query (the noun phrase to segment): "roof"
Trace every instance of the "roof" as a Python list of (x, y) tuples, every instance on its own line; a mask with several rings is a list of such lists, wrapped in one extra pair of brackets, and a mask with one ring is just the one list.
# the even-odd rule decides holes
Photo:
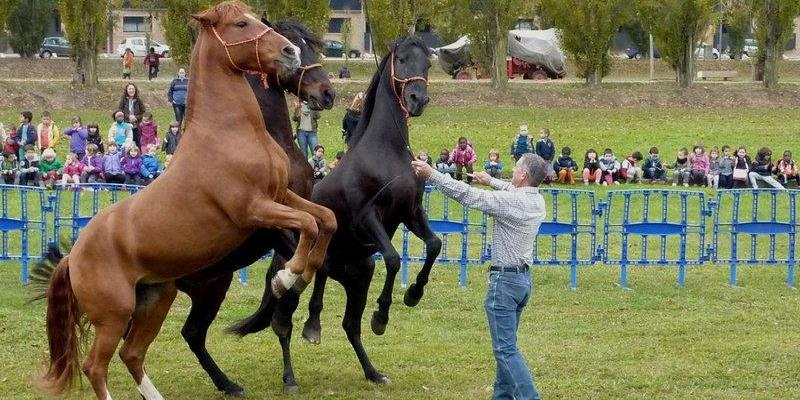
[(360, 11), (362, 8), (362, 4), (361, 0), (330, 0), (330, 9), (335, 10), (345, 10)]

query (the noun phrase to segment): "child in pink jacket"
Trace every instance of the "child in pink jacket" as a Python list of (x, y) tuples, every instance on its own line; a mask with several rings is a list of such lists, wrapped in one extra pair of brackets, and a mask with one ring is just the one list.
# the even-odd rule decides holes
[(689, 158), (690, 172), (690, 182), (699, 186), (704, 186), (707, 182), (706, 176), (707, 176), (709, 168), (709, 157), (705, 154), (703, 146), (699, 145), (695, 145), (692, 153)]
[(474, 149), (465, 137), (459, 137), (458, 144), (451, 153), (449, 160), (450, 164), (455, 166), (456, 172), (456, 180), (462, 180), (462, 171), (466, 168), (467, 176), (466, 182), (471, 184), (472, 178), (470, 175), (474, 172), (473, 166), (477, 159)]

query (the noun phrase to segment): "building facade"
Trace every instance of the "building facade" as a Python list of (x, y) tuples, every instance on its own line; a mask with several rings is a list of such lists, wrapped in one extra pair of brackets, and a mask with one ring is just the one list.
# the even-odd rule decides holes
[(368, 31), (368, 26), (365, 15), (363, 11), (363, 5), (361, 0), (330, 0), (330, 18), (327, 31), (322, 39), (344, 42), (343, 31), (347, 21), (349, 21), (351, 29), (349, 40), (350, 48), (358, 50), (362, 52), (371, 52), (371, 42)]
[(109, 32), (106, 46), (104, 50), (108, 53), (115, 53), (118, 45), (122, 43), (125, 39), (132, 37), (145, 37), (149, 29), (151, 33), (151, 39), (162, 44), (166, 44), (164, 29), (161, 23), (164, 9), (155, 9), (152, 16), (148, 10), (122, 6), (122, 7), (112, 12), (112, 26)]

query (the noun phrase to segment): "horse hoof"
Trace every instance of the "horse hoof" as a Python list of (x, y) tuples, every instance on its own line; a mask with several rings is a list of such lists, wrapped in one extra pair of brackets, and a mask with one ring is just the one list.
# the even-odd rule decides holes
[(306, 323), (302, 333), (302, 337), (307, 341), (312, 344), (318, 345), (321, 341), (321, 328), (317, 327), (313, 327)]
[(380, 315), (378, 311), (374, 311), (371, 321), (371, 328), (374, 334), (381, 336), (385, 333), (388, 322), (388, 318), (384, 318)]
[(404, 304), (409, 307), (414, 307), (419, 304), (424, 292), (423, 288), (418, 286), (415, 284), (411, 284), (405, 293), (404, 298)]
[(293, 385), (285, 384), (283, 388), (283, 393), (286, 395), (297, 395), (300, 393), (300, 389), (298, 385)]
[(386, 385), (391, 384), (391, 380), (386, 376), (379, 373), (378, 373), (373, 377), (367, 378), (371, 381), (377, 384), (382, 385)]
[(222, 388), (223, 393), (228, 396), (239, 398), (245, 398), (245, 392), (243, 388), (235, 383), (231, 382), (225, 386), (227, 387)]

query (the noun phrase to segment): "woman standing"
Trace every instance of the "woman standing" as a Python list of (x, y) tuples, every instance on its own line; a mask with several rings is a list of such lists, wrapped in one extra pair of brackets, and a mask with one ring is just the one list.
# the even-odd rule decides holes
[(361, 115), (361, 110), (362, 110), (364, 94), (363, 92), (359, 92), (354, 98), (350, 106), (347, 110), (342, 122), (342, 133), (345, 143), (349, 143), (349, 140), (356, 128)]
[(139, 96), (138, 88), (134, 84), (129, 82), (125, 85), (125, 89), (117, 109), (120, 110), (124, 113), (124, 120), (128, 122), (132, 125), (133, 140), (136, 145), (139, 146), (139, 132), (138, 123), (142, 120), (142, 116), (146, 110), (146, 108)]
[(178, 76), (172, 82), (168, 91), (168, 101), (172, 104), (175, 116), (175, 120), (181, 125), (185, 112), (186, 102), (188, 87), (188, 81), (185, 70), (182, 67), (178, 72)]

